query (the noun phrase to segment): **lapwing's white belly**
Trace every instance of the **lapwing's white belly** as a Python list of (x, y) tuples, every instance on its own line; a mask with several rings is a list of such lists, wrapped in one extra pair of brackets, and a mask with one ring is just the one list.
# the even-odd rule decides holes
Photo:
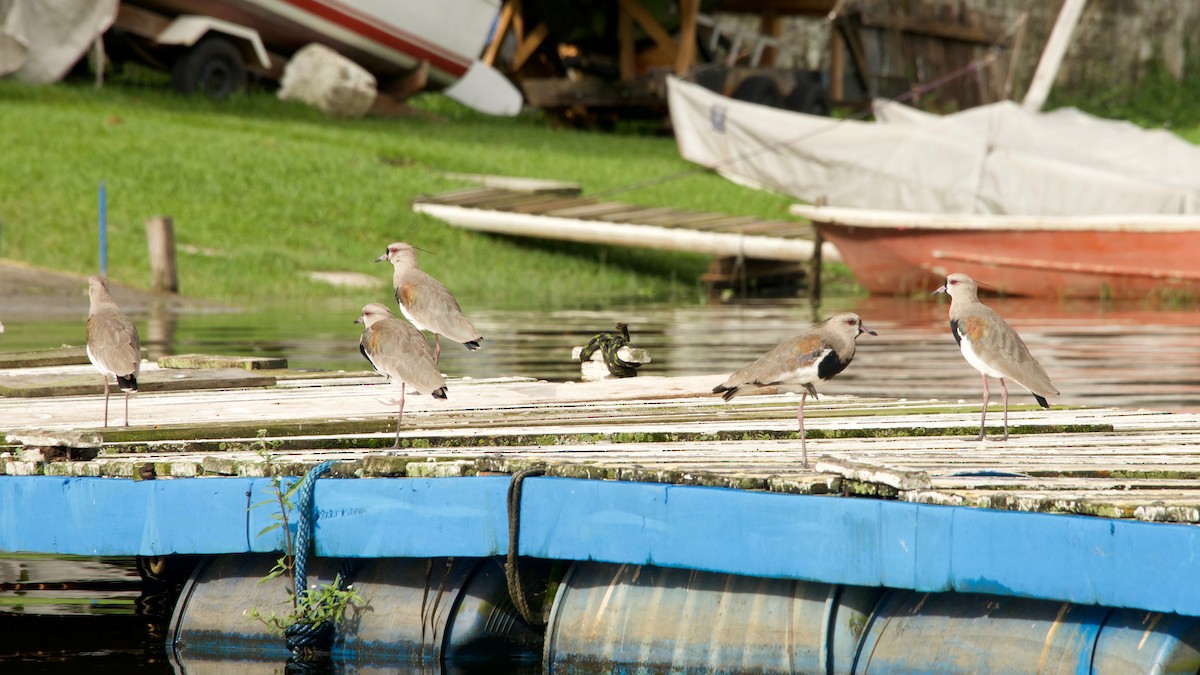
[[(784, 381), (800, 385), (804, 383), (815, 383), (819, 381), (818, 370), (819, 368), (820, 358), (812, 363), (805, 366), (799, 367), (789, 372)], [(824, 353), (821, 357), (824, 358)]]
[(86, 352), (90, 362), (103, 374), (107, 376), (117, 376), (113, 372), (106, 367), (93, 353), (89, 344), (86, 348)]
[(975, 353), (971, 342), (965, 336), (961, 338), (960, 345), (961, 351), (964, 357), (970, 365), (980, 372), (988, 376), (995, 378), (1000, 378), (1004, 377), (1003, 375), (987, 364)]
[(415, 318), (403, 304), (400, 304), (400, 309), (403, 316), (419, 330), (432, 330), (425, 326)]

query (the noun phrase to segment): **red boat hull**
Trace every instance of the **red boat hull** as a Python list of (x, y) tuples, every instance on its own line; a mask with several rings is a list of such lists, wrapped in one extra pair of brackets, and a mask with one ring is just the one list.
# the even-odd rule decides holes
[(1200, 294), (1200, 227), (1190, 231), (1139, 231), (1068, 229), (1009, 230), (863, 226), (814, 220), (815, 227), (834, 245), (859, 282), (872, 293), (889, 295), (931, 291), (941, 285), (947, 273), (962, 272), (1004, 294), (1038, 297), (1079, 297), (1133, 299), (1161, 299)]

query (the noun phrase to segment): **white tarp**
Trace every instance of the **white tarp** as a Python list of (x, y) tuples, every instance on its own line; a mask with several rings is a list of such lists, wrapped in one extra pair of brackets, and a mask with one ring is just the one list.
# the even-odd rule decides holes
[(878, 122), (838, 121), (729, 99), (692, 83), (670, 78), (668, 88), (671, 117), (682, 158), (715, 169), (731, 180), (833, 206), (944, 213), (1054, 215), (1176, 213), (1200, 213), (1200, 149), (1166, 131), (1146, 131), (1128, 123), (1099, 119), (1073, 109), (1031, 114), (1012, 102), (996, 103), (945, 116), (924, 113), (893, 102), (876, 103)]
[(0, 0), (0, 76), (12, 75), (24, 81), (41, 84), (59, 81), (89, 49), (97, 36), (103, 34), (114, 22), (118, 7), (118, 0)]

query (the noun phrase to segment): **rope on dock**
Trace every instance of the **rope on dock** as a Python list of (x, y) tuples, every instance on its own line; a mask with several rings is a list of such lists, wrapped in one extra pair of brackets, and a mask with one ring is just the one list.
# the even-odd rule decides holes
[(523, 483), (526, 478), (545, 475), (547, 467), (539, 465), (525, 468), (513, 473), (507, 495), (507, 506), (509, 537), (509, 543), (505, 568), (506, 579), (509, 593), (518, 611), (526, 622), (534, 627), (544, 623), (540, 613), (536, 616), (531, 608), (520, 578), (519, 559), (520, 508)]
[[(304, 477), (298, 491), (297, 509), (300, 513), (293, 562), (293, 585), (298, 601), (303, 601), (308, 592), (307, 569), (308, 558), (316, 518), (313, 497), (316, 480), (332, 467), (334, 461), (325, 461), (311, 469)], [(332, 644), (335, 626), (331, 620), (314, 623), (295, 623), (285, 629), (285, 643), (292, 655), (307, 661), (315, 650), (327, 651)], [(346, 558), (342, 563), (333, 585), (344, 591), (357, 566), (355, 561)]]

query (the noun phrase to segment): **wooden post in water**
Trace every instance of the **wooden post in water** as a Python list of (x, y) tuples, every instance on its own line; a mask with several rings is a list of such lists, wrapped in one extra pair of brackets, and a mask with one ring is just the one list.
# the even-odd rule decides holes
[(808, 276), (809, 296), (810, 300), (814, 306), (819, 306), (822, 294), (821, 283), (822, 261), (822, 249), (824, 241), (822, 233), (814, 226), (813, 252), (809, 265)]
[(147, 219), (146, 228), (148, 248), (152, 277), (152, 288), (159, 291), (178, 292), (178, 285), (173, 227), (173, 222), (170, 216), (157, 216)]

